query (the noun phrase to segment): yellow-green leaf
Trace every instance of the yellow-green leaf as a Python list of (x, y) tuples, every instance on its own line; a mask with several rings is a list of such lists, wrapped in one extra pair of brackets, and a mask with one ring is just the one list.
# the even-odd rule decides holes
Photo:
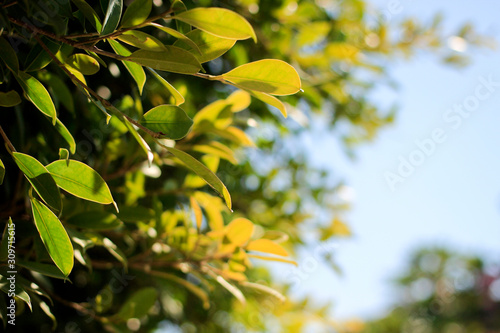
[(71, 67), (77, 70), (84, 75), (92, 75), (98, 72), (100, 67), (98, 61), (92, 57), (86, 54), (78, 53), (79, 54), (74, 54), (70, 56), (66, 59), (66, 64)]
[(74, 264), (73, 255), (73, 248), (70, 239), (63, 226), (55, 214), (43, 204), (34, 198), (31, 201), (34, 221), (40, 236), (50, 256), (56, 265), (66, 277), (68, 276), (72, 269)]
[(257, 38), (253, 29), (249, 22), (242, 16), (230, 10), (222, 8), (214, 8), (196, 8), (179, 13), (172, 17), (173, 18), (189, 24), (214, 35), (224, 38), (238, 40), (242, 40), (252, 38), (256, 42)]
[(189, 168), (202, 178), (222, 197), (223, 197), (229, 209), (231, 209), (231, 198), (229, 192), (226, 187), (218, 177), (210, 170), (207, 167), (190, 155), (182, 151), (175, 148), (165, 146), (166, 149), (185, 164)]
[(287, 112), (285, 106), (280, 100), (275, 97), (268, 94), (256, 91), (248, 91), (252, 94), (251, 95), (265, 103), (277, 108), (282, 114), (286, 119), (287, 117)]
[(53, 162), (46, 167), (56, 182), (59, 187), (71, 194), (83, 199), (104, 204), (109, 204), (114, 202), (110, 191), (106, 183), (98, 173), (86, 164), (75, 160), (70, 160), (68, 165), (65, 160), (58, 160)]
[(296, 262), (292, 260), (284, 259), (279, 257), (265, 256), (258, 255), (252, 254), (248, 254), (248, 257), (258, 259), (270, 261), (274, 261), (287, 263), (292, 264), (296, 266), (298, 266), (297, 262)]
[(5, 167), (1, 159), (0, 160), (0, 186), (3, 182), (3, 181), (5, 174)]
[(19, 95), (15, 90), (10, 90), (12, 91), (4, 92), (0, 92), (0, 106), (3, 107), (12, 107), (21, 103), (21, 99)]
[(201, 66), (197, 59), (190, 52), (174, 46), (166, 45), (165, 47), (166, 51), (158, 52), (140, 49), (132, 53), (127, 59), (143, 66), (145, 66), (160, 70), (184, 74), (193, 74), (198, 72), (201, 68)]
[[(189, 51), (193, 51), (194, 55), (201, 55), (201, 52), (199, 48), (196, 43), (195, 43), (189, 38), (185, 35), (174, 29), (167, 27), (161, 25), (156, 23), (150, 23), (149, 25), (153, 26), (178, 39), (181, 40), (192, 49), (188, 50)], [(183, 48), (185, 47), (180, 47)]]
[(237, 218), (227, 225), (225, 229), (225, 237), (229, 240), (231, 244), (238, 246), (242, 246), (248, 242), (251, 237), (253, 233), (254, 227), (253, 223), (247, 219), (243, 218)]
[(260, 239), (252, 241), (247, 245), (246, 250), (251, 251), (256, 251), (283, 256), (287, 256), (289, 255), (287, 251), (280, 245), (268, 239)]
[(165, 50), (165, 45), (160, 41), (156, 38), (148, 34), (141, 31), (134, 30), (130, 30), (125, 32), (116, 38), (125, 43), (133, 46), (137, 48), (150, 50), (160, 52)]
[[(158, 79), (163, 86), (167, 89), (173, 99), (176, 106), (178, 106), (184, 103), (186, 101), (185, 100), (181, 93), (165, 79), (155, 71), (147, 66), (148, 71), (152, 73), (154, 77)], [(141, 66), (137, 65), (138, 66), (142, 68)]]
[(16, 79), (24, 91), (29, 100), (44, 114), (52, 119), (53, 126), (56, 124), (57, 117), (56, 110), (50, 95), (44, 86), (35, 78), (30, 75), (23, 72), (19, 72), (19, 76), (14, 74)]
[(62, 206), (60, 193), (55, 181), (47, 169), (37, 160), (31, 156), (18, 152), (14, 152), (13, 155), (14, 160), (20, 169), (24, 174), (35, 190), (45, 203), (55, 210), (60, 211)]
[(126, 9), (122, 19), (121, 26), (124, 28), (135, 26), (144, 22), (148, 17), (151, 11), (153, 0), (134, 0)]
[(169, 105), (160, 105), (145, 113), (141, 122), (146, 127), (151, 130), (159, 133), (168, 138), (175, 140), (181, 139), (188, 133), (191, 128), (193, 123), (192, 119), (188, 117), (184, 110), (177, 106)]
[(200, 63), (208, 62), (221, 56), (234, 46), (236, 40), (221, 38), (199, 29), (195, 29), (185, 35), (190, 42), (184, 39), (177, 40), (173, 45), (184, 49), (192, 53), (197, 58)]
[(201, 230), (202, 220), (203, 222), (203, 216), (202, 211), (200, 207), (195, 198), (191, 196), (190, 199), (190, 204), (193, 210), (195, 217), (196, 225), (198, 230)]
[(63, 123), (58, 119), (57, 119), (55, 127), (56, 129), (66, 141), (69, 145), (70, 152), (75, 155), (76, 149), (76, 143), (73, 137), (69, 131)]
[(220, 76), (225, 80), (229, 81), (238, 87), (249, 90), (261, 92), (273, 95), (288, 95), (293, 94), (299, 91), (301, 87), (301, 83), (300, 78), (296, 70), (290, 65), (284, 61), (273, 59), (265, 59), (242, 65)]
[[(141, 65), (139, 65), (133, 62), (127, 61), (122, 61), (122, 62), (133, 78), (138, 85), (139, 93), (142, 95), (143, 88), (146, 81), (146, 76), (144, 70)], [(132, 53), (118, 42), (110, 39), (107, 39), (116, 54), (123, 56), (128, 56)]]
[(30, 262), (22, 260), (17, 260), (15, 264), (25, 268), (39, 273), (47, 276), (56, 278), (61, 279), (67, 279), (66, 275), (63, 274), (58, 268), (58, 267), (51, 264), (47, 264), (36, 262)]

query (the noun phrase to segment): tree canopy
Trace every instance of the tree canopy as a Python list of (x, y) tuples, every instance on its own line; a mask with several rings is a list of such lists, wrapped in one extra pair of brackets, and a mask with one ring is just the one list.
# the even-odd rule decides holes
[[(369, 97), (376, 83), (391, 81), (384, 68), (390, 59), (410, 56), (418, 50), (432, 51), (449, 64), (462, 65), (467, 59), (447, 48), (439, 17), (427, 24), (411, 19), (393, 21), (361, 0), (332, 1), (292, 0), (269, 1), (247, 0), (221, 1), (102, 0), (4, 1), (0, 8), (0, 133), (6, 146), (0, 150), (0, 219), (4, 226), (0, 257), (1, 290), (0, 311), (4, 326), (19, 331), (147, 331), (162, 327), (190, 332), (270, 331), (273, 327), (286, 332), (302, 332), (311, 323), (334, 327), (338, 324), (327, 316), (329, 306), (319, 307), (306, 300), (292, 300), (286, 297), (287, 289), (302, 278), (292, 277), (284, 283), (275, 282), (265, 263), (293, 268), (297, 249), (309, 244), (351, 234), (342, 216), (348, 205), (337, 196), (342, 184), (328, 180), (328, 172), (310, 167), (303, 147), (296, 143), (311, 117), (319, 117), (338, 133), (348, 149), (375, 137), (378, 130), (392, 122), (395, 112), (378, 108)], [(472, 44), (482, 45), (485, 41), (467, 24), (454, 35)], [(10, 326), (7, 305), (15, 298), (16, 327)], [(9, 291), (12, 271), (16, 270), (14, 298)], [(331, 251), (321, 254), (335, 266)]]

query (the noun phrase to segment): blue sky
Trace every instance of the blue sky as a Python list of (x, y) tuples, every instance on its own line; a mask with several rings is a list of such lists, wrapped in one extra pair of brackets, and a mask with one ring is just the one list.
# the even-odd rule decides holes
[[(321, 302), (332, 300), (335, 305), (331, 314), (338, 318), (360, 317), (367, 318), (382, 314), (395, 299), (389, 280), (402, 271), (412, 250), (423, 245), (446, 245), (459, 251), (477, 253), (492, 259), (500, 254), (500, 132), (500, 50), (485, 50), (473, 53), (472, 65), (460, 70), (444, 66), (433, 56), (421, 55), (408, 62), (398, 61), (390, 64), (390, 74), (400, 86), (396, 92), (382, 89), (377, 97), (382, 104), (397, 102), (400, 107), (395, 124), (381, 132), (376, 141), (356, 149), (357, 160), (353, 162), (348, 160), (333, 136), (322, 134), (311, 149), (314, 163), (325, 166), (334, 165), (335, 171), (344, 174), (346, 183), (354, 189), (355, 196), (352, 209), (346, 218), (355, 233), (354, 238), (342, 242), (336, 251), (337, 261), (343, 271), (343, 276), (338, 276), (326, 267), (321, 266), (309, 274), (308, 279), (293, 290), (297, 294), (311, 294)], [(396, 21), (408, 15), (429, 20), (439, 10), (444, 14), (445, 26), (450, 32), (465, 22), (471, 21), (480, 33), (500, 37), (500, 1), (466, 1), (444, 2), (400, 0), (403, 10), (392, 19)], [(413, 162), (423, 157), (423, 162), (415, 168), (414, 172), (391, 190), (384, 176), (387, 172), (397, 173), (401, 157), (408, 160), (413, 154)], [(431, 139), (434, 130), (440, 131), (440, 141), (429, 156), (423, 154), (415, 142)], [(465, 104), (471, 112), (467, 118), (443, 118), (455, 104)], [(374, 4), (379, 8), (387, 8), (391, 0), (374, 0)], [(481, 83), (481, 77), (499, 83), (488, 87)], [(313, 255), (314, 248), (303, 253), (303, 258)]]

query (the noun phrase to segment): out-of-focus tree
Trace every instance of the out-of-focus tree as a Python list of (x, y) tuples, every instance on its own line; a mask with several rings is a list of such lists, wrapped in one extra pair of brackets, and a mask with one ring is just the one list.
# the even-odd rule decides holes
[(417, 252), (411, 257), (410, 266), (402, 276), (396, 280), (399, 298), (398, 305), (391, 309), (385, 317), (370, 321), (359, 327), (355, 332), (374, 333), (408, 332), (437, 333), (466, 333), (500, 332), (500, 266), (486, 266), (484, 261), (479, 257), (471, 255), (464, 255), (442, 248), (438, 249), (424, 249)]

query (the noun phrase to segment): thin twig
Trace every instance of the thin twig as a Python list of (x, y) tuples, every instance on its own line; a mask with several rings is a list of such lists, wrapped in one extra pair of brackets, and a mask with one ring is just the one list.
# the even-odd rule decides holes
[(16, 152), (16, 150), (15, 148), (9, 139), (1, 126), (0, 127), (0, 133), (8, 147), (11, 151), (12, 152)]

